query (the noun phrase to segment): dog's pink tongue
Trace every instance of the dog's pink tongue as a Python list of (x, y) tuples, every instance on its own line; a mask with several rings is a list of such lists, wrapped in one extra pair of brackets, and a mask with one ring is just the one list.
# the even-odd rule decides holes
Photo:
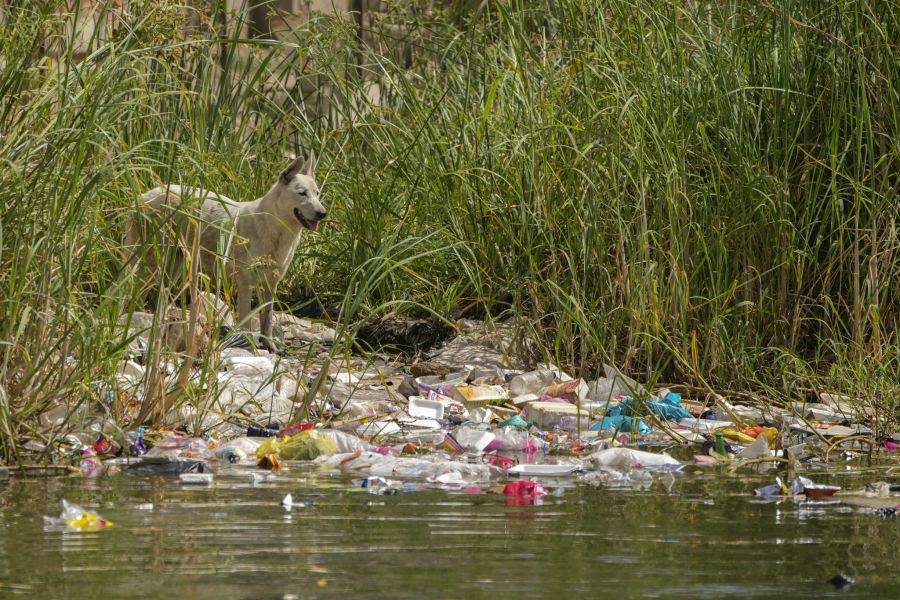
[(316, 231), (319, 225), (319, 221), (309, 221), (309, 229), (313, 231)]

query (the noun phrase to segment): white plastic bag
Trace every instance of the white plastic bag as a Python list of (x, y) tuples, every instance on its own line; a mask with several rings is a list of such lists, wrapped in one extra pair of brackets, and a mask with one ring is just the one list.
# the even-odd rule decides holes
[(627, 469), (643, 467), (654, 468), (679, 468), (683, 464), (666, 453), (658, 454), (620, 447), (602, 450), (590, 455), (589, 459), (592, 464), (599, 467), (609, 467), (619, 469)]

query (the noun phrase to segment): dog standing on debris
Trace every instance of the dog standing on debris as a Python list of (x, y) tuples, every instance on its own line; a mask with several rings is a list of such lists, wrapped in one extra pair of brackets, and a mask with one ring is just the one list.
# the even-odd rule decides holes
[[(265, 195), (253, 201), (238, 202), (210, 191), (173, 185), (155, 188), (141, 196), (140, 212), (127, 228), (126, 243), (133, 247), (153, 239), (154, 235), (175, 236), (184, 243), (185, 235), (175, 223), (176, 215), (185, 213), (191, 200), (199, 202), (199, 211), (190, 213), (199, 216), (200, 268), (209, 275), (214, 274), (216, 259), (221, 256), (226, 260), (226, 272), (237, 285), (238, 322), (246, 322), (251, 310), (251, 297), (255, 290), (261, 308), (260, 329), (264, 344), (272, 351), (273, 305), (277, 286), (286, 273), (304, 229), (315, 231), (327, 213), (319, 198), (319, 189), (315, 180), (316, 158), (312, 153), (308, 160), (298, 156), (280, 175), (277, 181)], [(171, 243), (176, 240), (156, 239), (157, 243)]]

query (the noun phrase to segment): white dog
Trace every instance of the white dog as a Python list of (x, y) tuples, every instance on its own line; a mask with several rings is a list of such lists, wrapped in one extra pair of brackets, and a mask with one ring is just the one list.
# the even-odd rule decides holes
[[(253, 201), (238, 202), (209, 191), (172, 185), (153, 189), (143, 194), (141, 204), (142, 214), (132, 221), (126, 235), (126, 243), (135, 246), (160, 234), (166, 237), (180, 236), (184, 245), (190, 243), (176, 224), (175, 215), (190, 210), (189, 214), (198, 214), (189, 208), (192, 200), (199, 203), (201, 270), (210, 275), (214, 274), (216, 257), (223, 256), (227, 261), (226, 272), (237, 281), (238, 319), (244, 323), (250, 313), (252, 295), (255, 290), (261, 308), (260, 329), (265, 345), (272, 351), (272, 306), (277, 286), (287, 271), (304, 228), (315, 232), (326, 211), (319, 199), (319, 191), (314, 174), (317, 159), (312, 154), (308, 160), (298, 156), (265, 195)], [(172, 243), (171, 239), (157, 239), (155, 243)]]

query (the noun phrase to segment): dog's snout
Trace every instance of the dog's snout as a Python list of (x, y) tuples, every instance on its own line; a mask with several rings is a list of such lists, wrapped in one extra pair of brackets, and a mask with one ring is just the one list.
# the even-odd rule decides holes
[(315, 211), (315, 215), (317, 220), (321, 220), (325, 219), (327, 215), (327, 211), (323, 209), (320, 209)]

